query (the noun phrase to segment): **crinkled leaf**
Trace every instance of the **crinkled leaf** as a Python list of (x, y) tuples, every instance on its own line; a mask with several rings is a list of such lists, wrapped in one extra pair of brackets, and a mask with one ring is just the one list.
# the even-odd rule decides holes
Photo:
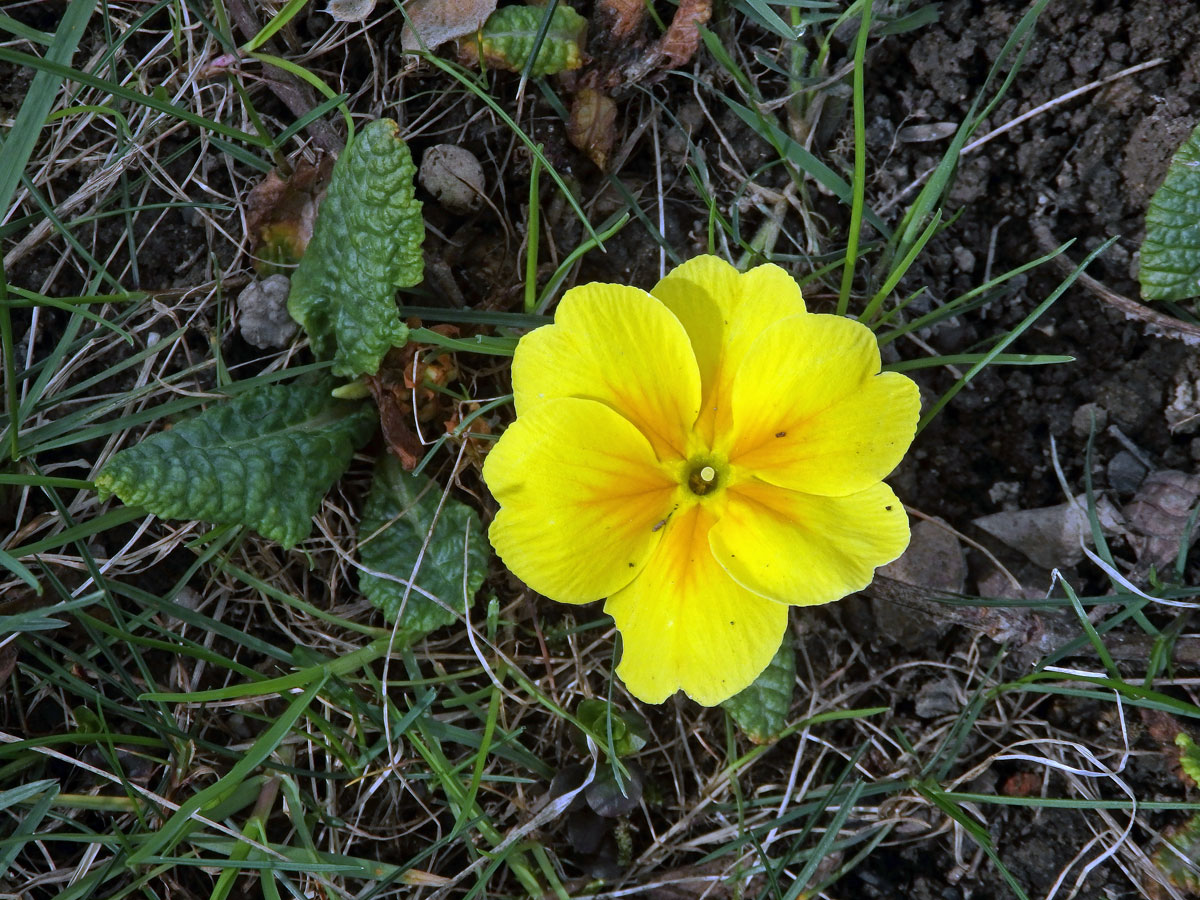
[(392, 347), (405, 344), (408, 329), (400, 320), (394, 298), (395, 288), (416, 285), (423, 275), (422, 245), (424, 233), (420, 202), (414, 199), (415, 165), (394, 121), (382, 118), (366, 126), (336, 162), (326, 197), (321, 204), (311, 241), (292, 279), (288, 310), (307, 331), (314, 354), (321, 359), (333, 359), (333, 373), (349, 377), (375, 373), (384, 354)]
[[(477, 513), (465, 504), (448, 496), (442, 508), (432, 535), (425, 546), (442, 494), (442, 488), (425, 476), (406, 473), (396, 458), (386, 454), (377, 465), (374, 480), (361, 520), (359, 532), (359, 556), (368, 571), (360, 572), (359, 585), (363, 593), (392, 623), (399, 618), (398, 631), (403, 641), (414, 642), (433, 630), (456, 620), (455, 610), (463, 609), (464, 597), (472, 600), (483, 582), (488, 561), (487, 541)], [(406, 583), (412, 575), (419, 556), (421, 560), (411, 591), (406, 594)]]
[[(545, 9), (534, 6), (515, 5), (501, 8), (491, 15), (479, 33), (477, 47), (467, 46), (466, 51), (477, 49), (483, 62), (490, 67), (523, 73), (534, 49)], [(583, 62), (583, 46), (587, 21), (569, 6), (561, 4), (554, 8), (548, 30), (529, 71), (536, 77), (579, 68)]]
[(766, 743), (777, 737), (784, 727), (791, 702), (796, 671), (794, 650), (790, 639), (786, 638), (767, 667), (750, 686), (722, 703), (722, 707), (726, 709), (749, 738), (756, 743)]
[(1163, 183), (1152, 197), (1146, 217), (1146, 235), (1142, 245), (1139, 276), (1142, 296), (1147, 299), (1179, 300), (1200, 296), (1200, 128), (1196, 128), (1176, 153)]
[(289, 548), (310, 534), (312, 517), (326, 492), (348, 466), (354, 451), (370, 437), (378, 423), (370, 404), (338, 400), (330, 396), (330, 381), (309, 385), (270, 385), (249, 390), (228, 401), (216, 401), (201, 413), (114, 455), (95, 480), (102, 499), (114, 493), (127, 505), (140, 506), (161, 517), (247, 526)]

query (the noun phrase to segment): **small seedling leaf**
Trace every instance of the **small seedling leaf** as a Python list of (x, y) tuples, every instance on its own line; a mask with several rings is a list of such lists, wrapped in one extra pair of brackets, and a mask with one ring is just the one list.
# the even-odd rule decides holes
[(613, 709), (607, 701), (599, 699), (585, 699), (580, 701), (577, 711), (578, 720), (594, 735), (598, 737), (603, 748), (606, 744), (611, 722), (611, 734), (613, 749), (618, 757), (624, 757), (637, 752), (647, 745), (649, 738), (649, 728), (644, 718), (636, 712)]
[[(501, 8), (491, 15), (478, 34), (477, 45), (468, 44), (463, 48), (468, 53), (477, 52), (482, 63), (489, 67), (522, 73), (534, 51), (545, 9), (535, 6), (513, 5)], [(587, 20), (570, 7), (560, 3), (553, 11), (548, 29), (529, 71), (534, 78), (579, 68), (583, 62), (583, 49)]]
[(1175, 744), (1180, 750), (1180, 767), (1187, 776), (1195, 783), (1200, 785), (1200, 749), (1186, 733), (1180, 732), (1175, 739)]
[(1172, 158), (1166, 179), (1152, 197), (1146, 217), (1146, 236), (1142, 244), (1139, 276), (1142, 296), (1147, 299), (1179, 300), (1200, 296), (1200, 128), (1196, 128)]
[[(488, 561), (487, 542), (478, 516), (473, 509), (449, 496), (442, 505), (442, 488), (425, 476), (405, 473), (397, 458), (386, 454), (377, 465), (374, 480), (361, 520), (359, 534), (359, 555), (365, 570), (359, 576), (360, 589), (371, 603), (382, 610), (389, 622), (398, 622), (398, 634), (401, 644), (414, 642), (437, 628), (454, 623), (457, 611), (474, 598), (484, 579)], [(411, 591), (406, 587), (410, 577), (414, 581)]]
[(392, 347), (406, 343), (407, 327), (401, 322), (394, 298), (395, 288), (415, 285), (422, 279), (424, 227), (420, 202), (414, 199), (415, 165), (394, 121), (382, 118), (367, 125), (337, 161), (306, 252), (293, 276), (288, 311), (305, 329), (316, 357), (333, 360), (333, 373), (349, 377), (375, 373), (384, 354)]
[(785, 726), (792, 696), (796, 670), (794, 650), (790, 639), (785, 637), (784, 642), (767, 667), (751, 685), (721, 704), (750, 739), (756, 743), (766, 743), (776, 738)]
[(215, 402), (198, 415), (150, 437), (112, 457), (95, 480), (102, 500), (115, 493), (126, 505), (139, 506), (161, 517), (247, 526), (289, 548), (309, 535), (312, 518), (326, 492), (348, 466), (354, 451), (372, 435), (378, 422), (372, 405), (331, 398), (329, 381), (308, 385), (269, 385), (246, 391), (230, 401)]

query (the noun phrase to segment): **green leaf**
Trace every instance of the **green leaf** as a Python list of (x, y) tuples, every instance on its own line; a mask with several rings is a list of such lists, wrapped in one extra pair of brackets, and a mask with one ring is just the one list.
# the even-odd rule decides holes
[(1200, 785), (1200, 750), (1188, 734), (1181, 732), (1175, 737), (1175, 743), (1180, 749), (1180, 765), (1185, 774), (1195, 782)]
[(113, 456), (95, 481), (102, 500), (115, 493), (125, 504), (139, 506), (161, 517), (199, 520), (216, 524), (244, 525), (289, 548), (310, 534), (311, 519), (326, 492), (348, 466), (354, 451), (373, 434), (378, 420), (372, 405), (331, 398), (329, 380), (313, 385), (269, 385), (244, 392), (231, 401), (215, 402), (200, 414)]
[[(483, 582), (489, 558), (488, 545), (477, 513), (467, 505), (448, 496), (442, 504), (443, 489), (425, 476), (405, 473), (396, 457), (388, 454), (377, 464), (374, 480), (359, 527), (359, 554), (366, 571), (360, 573), (358, 585), (368, 600), (382, 611), (390, 623), (399, 619), (398, 633), (402, 643), (413, 643), (436, 628), (456, 622), (456, 612), (473, 599)], [(414, 580), (411, 591), (406, 587), (410, 577)]]
[(602, 745), (608, 734), (610, 722), (613, 748), (618, 757), (622, 757), (635, 753), (648, 744), (649, 734), (648, 726), (644, 718), (635, 712), (613, 709), (605, 699), (585, 699), (580, 701), (577, 711), (578, 720), (593, 734), (600, 737)]
[[(478, 48), (482, 61), (488, 66), (514, 72), (523, 72), (537, 45), (537, 39), (545, 9), (535, 6), (516, 5), (500, 8), (488, 18), (478, 36)], [(583, 44), (587, 20), (570, 7), (560, 4), (554, 10), (546, 33), (529, 70), (532, 76), (537, 77), (579, 68), (583, 61)]]
[(1142, 245), (1139, 278), (1142, 296), (1147, 299), (1179, 300), (1200, 296), (1200, 128), (1196, 128), (1172, 158), (1166, 179), (1152, 197), (1146, 217), (1146, 235)]
[(402, 346), (408, 339), (408, 329), (400, 320), (394, 297), (396, 288), (416, 285), (422, 279), (424, 227), (420, 202), (414, 199), (415, 165), (394, 121), (382, 118), (367, 125), (338, 159), (308, 247), (292, 279), (288, 308), (290, 315), (306, 329), (314, 354), (320, 359), (333, 359), (333, 373), (352, 378), (377, 372), (382, 357), (393, 346)]
[(767, 667), (750, 686), (722, 703), (722, 707), (729, 713), (750, 739), (756, 743), (766, 743), (774, 739), (784, 728), (791, 701), (796, 673), (794, 649), (790, 638), (785, 636), (783, 643)]

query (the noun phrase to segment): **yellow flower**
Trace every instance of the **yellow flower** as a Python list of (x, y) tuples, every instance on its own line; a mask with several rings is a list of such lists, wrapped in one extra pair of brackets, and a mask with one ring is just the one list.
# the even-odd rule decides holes
[(807, 313), (798, 285), (782, 268), (766, 264), (743, 274), (714, 256), (699, 256), (670, 272), (650, 293), (624, 285), (590, 284), (568, 291), (558, 307), (556, 322), (523, 336), (512, 363), (516, 418), (490, 452), (482, 474), (500, 506), (489, 536), (504, 564), (533, 590), (562, 603), (581, 604), (604, 598), (624, 642), (618, 674), (636, 698), (658, 704), (680, 688), (700, 704), (715, 705), (749, 685), (768, 664), (785, 634), (788, 607), (827, 603), (869, 585), (875, 568), (897, 558), (907, 545), (910, 529), (901, 503), (881, 480), (897, 465), (912, 440), (919, 411), (918, 389), (910, 379), (896, 373), (881, 373), (878, 345), (869, 328), (844, 317)]

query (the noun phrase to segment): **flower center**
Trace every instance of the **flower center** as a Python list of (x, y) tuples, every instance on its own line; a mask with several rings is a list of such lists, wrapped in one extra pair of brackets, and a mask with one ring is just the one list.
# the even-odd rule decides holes
[(689, 488), (694, 494), (702, 496), (708, 493), (718, 485), (718, 472), (712, 465), (703, 464), (693, 468), (688, 477), (687, 484)]

